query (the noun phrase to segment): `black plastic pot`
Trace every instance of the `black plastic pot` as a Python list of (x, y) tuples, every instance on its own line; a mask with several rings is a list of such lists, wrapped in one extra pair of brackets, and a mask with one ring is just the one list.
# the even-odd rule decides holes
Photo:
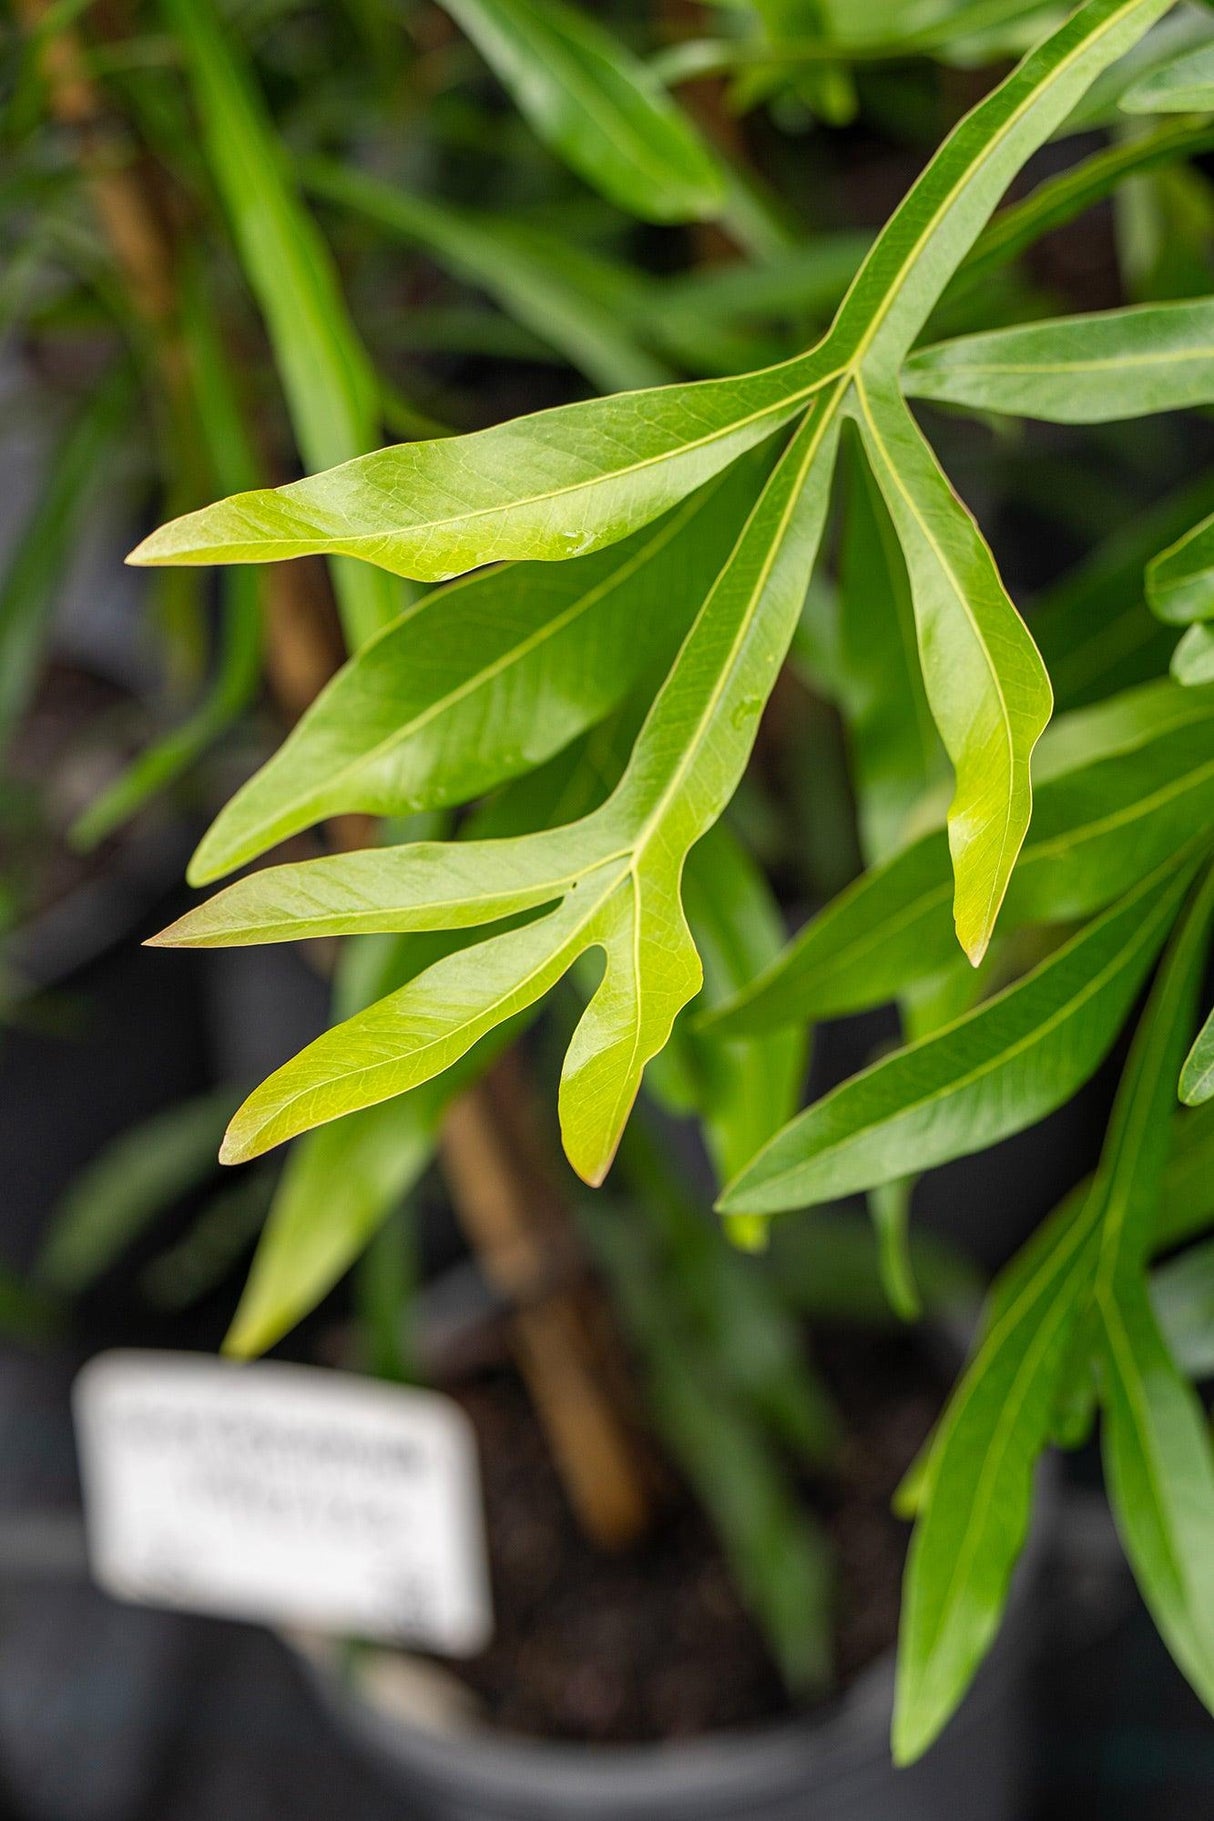
[[(894, 1686), (894, 1652), (877, 1659), (838, 1700), (799, 1719), (687, 1742), (634, 1746), (584, 1746), (523, 1738), (467, 1722), (459, 1705), (438, 1702), (442, 1722), (404, 1716), (375, 1695), (377, 1684), (331, 1642), (296, 1639), (304, 1665), (328, 1713), (343, 1734), (398, 1792), (405, 1821), (648, 1821), (952, 1821), (1023, 1821), (1034, 1756), (1033, 1665), (1047, 1605), (1047, 1572), (1056, 1516), (1056, 1472), (1048, 1459), (1040, 1471), (1033, 1529), (1017, 1570), (1001, 1633), (959, 1712), (924, 1759), (910, 1769), (894, 1770), (889, 1743)], [(954, 1365), (964, 1352), (963, 1336), (942, 1330), (924, 1337)]]
[(440, 1733), (404, 1723), (363, 1699), (354, 1683), (340, 1676), (334, 1656), (308, 1654), (309, 1668), (327, 1711), (400, 1793), (402, 1817), (430, 1816), (431, 1821), (947, 1821), (978, 1816), (984, 1821), (1023, 1821), (1032, 1754), (1031, 1664), (1038, 1630), (1045, 1536), (1051, 1500), (1044, 1498), (1033, 1540), (1021, 1565), (1003, 1632), (959, 1714), (922, 1762), (900, 1771), (890, 1765), (889, 1728), (893, 1689), (893, 1655), (878, 1660), (836, 1704), (802, 1720), (680, 1744), (596, 1748), (538, 1742), (480, 1731)]

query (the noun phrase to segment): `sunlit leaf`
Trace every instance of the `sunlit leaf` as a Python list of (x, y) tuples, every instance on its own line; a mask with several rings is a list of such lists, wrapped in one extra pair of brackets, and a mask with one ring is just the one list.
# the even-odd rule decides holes
[(609, 711), (657, 656), (670, 655), (734, 542), (763, 473), (746, 463), (655, 525), (602, 552), (562, 565), (523, 564), (482, 572), (428, 594), (351, 658), (303, 717), (279, 751), (229, 802), (196, 852), (189, 877), (200, 884), (233, 869), (291, 834), (332, 814), (356, 811), (390, 815), (466, 801), (522, 770), (536, 766)]

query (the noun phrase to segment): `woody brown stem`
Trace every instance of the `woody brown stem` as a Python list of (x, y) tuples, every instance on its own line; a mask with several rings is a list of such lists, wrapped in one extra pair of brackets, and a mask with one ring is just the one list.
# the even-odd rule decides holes
[(626, 1411), (629, 1396), (619, 1350), (601, 1295), (588, 1279), (570, 1209), (538, 1146), (537, 1124), (517, 1054), (510, 1054), (452, 1105), (443, 1128), (443, 1169), (460, 1221), (490, 1283), (510, 1302), (514, 1353), (546, 1432), (568, 1496), (586, 1533), (600, 1546), (618, 1549), (636, 1540), (647, 1524), (654, 1476)]

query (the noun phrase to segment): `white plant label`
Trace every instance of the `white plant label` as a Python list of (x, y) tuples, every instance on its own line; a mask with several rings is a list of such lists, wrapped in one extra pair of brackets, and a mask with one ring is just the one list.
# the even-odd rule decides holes
[(491, 1617), (475, 1439), (463, 1411), (442, 1395), (274, 1361), (245, 1364), (177, 1353), (121, 1351), (94, 1357), (75, 1381), (74, 1406), (92, 1572), (100, 1587), (125, 1600), (416, 1645), (454, 1656), (473, 1654), (489, 1640)]

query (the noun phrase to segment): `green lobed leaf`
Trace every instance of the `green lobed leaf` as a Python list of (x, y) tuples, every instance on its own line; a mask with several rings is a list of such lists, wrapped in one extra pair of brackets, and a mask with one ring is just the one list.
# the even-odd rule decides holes
[[(841, 413), (856, 414), (909, 560), (927, 694), (959, 778), (949, 835), (957, 875), (956, 926), (971, 959), (983, 953), (1029, 817), (1029, 754), (1049, 711), (1049, 682), (974, 524), (956, 499), (897, 393), (898, 368), (950, 277), (1018, 168), (1063, 120), (1091, 81), (1146, 30), (1166, 0), (1091, 0), (1020, 65), (949, 137), (874, 244), (823, 343), (799, 360), (757, 374), (565, 408), (457, 440), (380, 452), (277, 494), (248, 494), (166, 527), (136, 553), (142, 561), (240, 560), (326, 549), (434, 580), (501, 555), (561, 559), (627, 535), (802, 411), (807, 415), (660, 694), (617, 795), (588, 830), (607, 847), (560, 857), (553, 849), (510, 849), (501, 890), (464, 878), (473, 902), (452, 901), (460, 882), (429, 854), (402, 926), (382, 896), (358, 899), (380, 861), (364, 862), (356, 883), (326, 873), (321, 923), (350, 929), (463, 925), (561, 900), (541, 921), (490, 936), (473, 963), (439, 963), (429, 987), (410, 986), (406, 1004), (374, 1011), (334, 1076), (312, 1055), (289, 1086), (276, 1076), (231, 1148), (235, 1156), (352, 1104), (335, 1082), (344, 1072), (358, 1105), (401, 1089), (452, 1059), (509, 1010), (531, 1001), (588, 946), (605, 950), (606, 974), (572, 1043), (561, 1093), (566, 1146), (587, 1180), (600, 1180), (646, 1061), (666, 1041), (674, 1015), (699, 986), (700, 966), (678, 900), (682, 861), (734, 789), (805, 585), (817, 541)], [(444, 1013), (429, 991), (456, 994)]]
[(665, 519), (609, 549), (564, 565), (523, 564), (479, 573), (426, 595), (352, 657), (304, 715), (279, 751), (230, 800), (198, 848), (188, 875), (193, 883), (209, 882), (312, 823), (341, 812), (397, 814), (462, 802), (546, 759), (610, 710), (658, 656), (669, 657), (734, 542), (762, 474), (748, 461), (708, 486)]
[(632, 55), (597, 21), (561, 0), (441, 0), (444, 7), (483, 54), (537, 134), (592, 186), (644, 221), (671, 222), (703, 218), (717, 212), (725, 198), (721, 169), (689, 120), (648, 67)]
[(666, 1043), (675, 1015), (700, 987), (701, 969), (683, 913), (679, 886), (686, 854), (719, 816), (743, 771), (764, 702), (792, 637), (827, 506), (834, 419), (826, 412), (808, 420), (782, 457), (707, 598), (643, 726), (624, 775), (604, 807), (572, 825), (511, 840), (419, 845), (279, 868), (239, 881), (160, 938), (189, 945), (299, 937), (310, 932), (470, 927), (561, 900), (538, 920), (502, 932), (437, 963), (398, 992), (323, 1036), (255, 1092), (231, 1126), (224, 1155), (238, 1161), (323, 1121), (417, 1086), (450, 1065), (489, 1030), (537, 1000), (589, 947), (605, 950), (605, 972), (570, 1045), (561, 1084), (562, 1131), (570, 1159), (587, 1180), (600, 1181), (609, 1166), (647, 1061)]
[(1135, 114), (1184, 113), (1214, 112), (1214, 45), (1207, 44), (1195, 50), (1186, 51), (1160, 68), (1154, 69), (1132, 84), (1120, 98), (1119, 104), (1124, 111)]
[(727, 1189), (719, 1204), (724, 1211), (769, 1214), (867, 1189), (980, 1149), (1030, 1125), (1070, 1097), (1106, 1055), (1169, 929), (1198, 861), (1170, 859), (1015, 984), (936, 1034), (896, 1051), (836, 1088), (792, 1121)]
[(919, 350), (906, 362), (902, 383), (909, 396), (1063, 423), (1108, 422), (1214, 402), (1214, 299), (1201, 298), (1080, 315), (967, 336)]
[(1214, 616), (1214, 514), (1189, 530), (1171, 546), (1152, 559), (1146, 570), (1146, 588), (1148, 600), (1154, 613), (1167, 623), (1182, 624)]

